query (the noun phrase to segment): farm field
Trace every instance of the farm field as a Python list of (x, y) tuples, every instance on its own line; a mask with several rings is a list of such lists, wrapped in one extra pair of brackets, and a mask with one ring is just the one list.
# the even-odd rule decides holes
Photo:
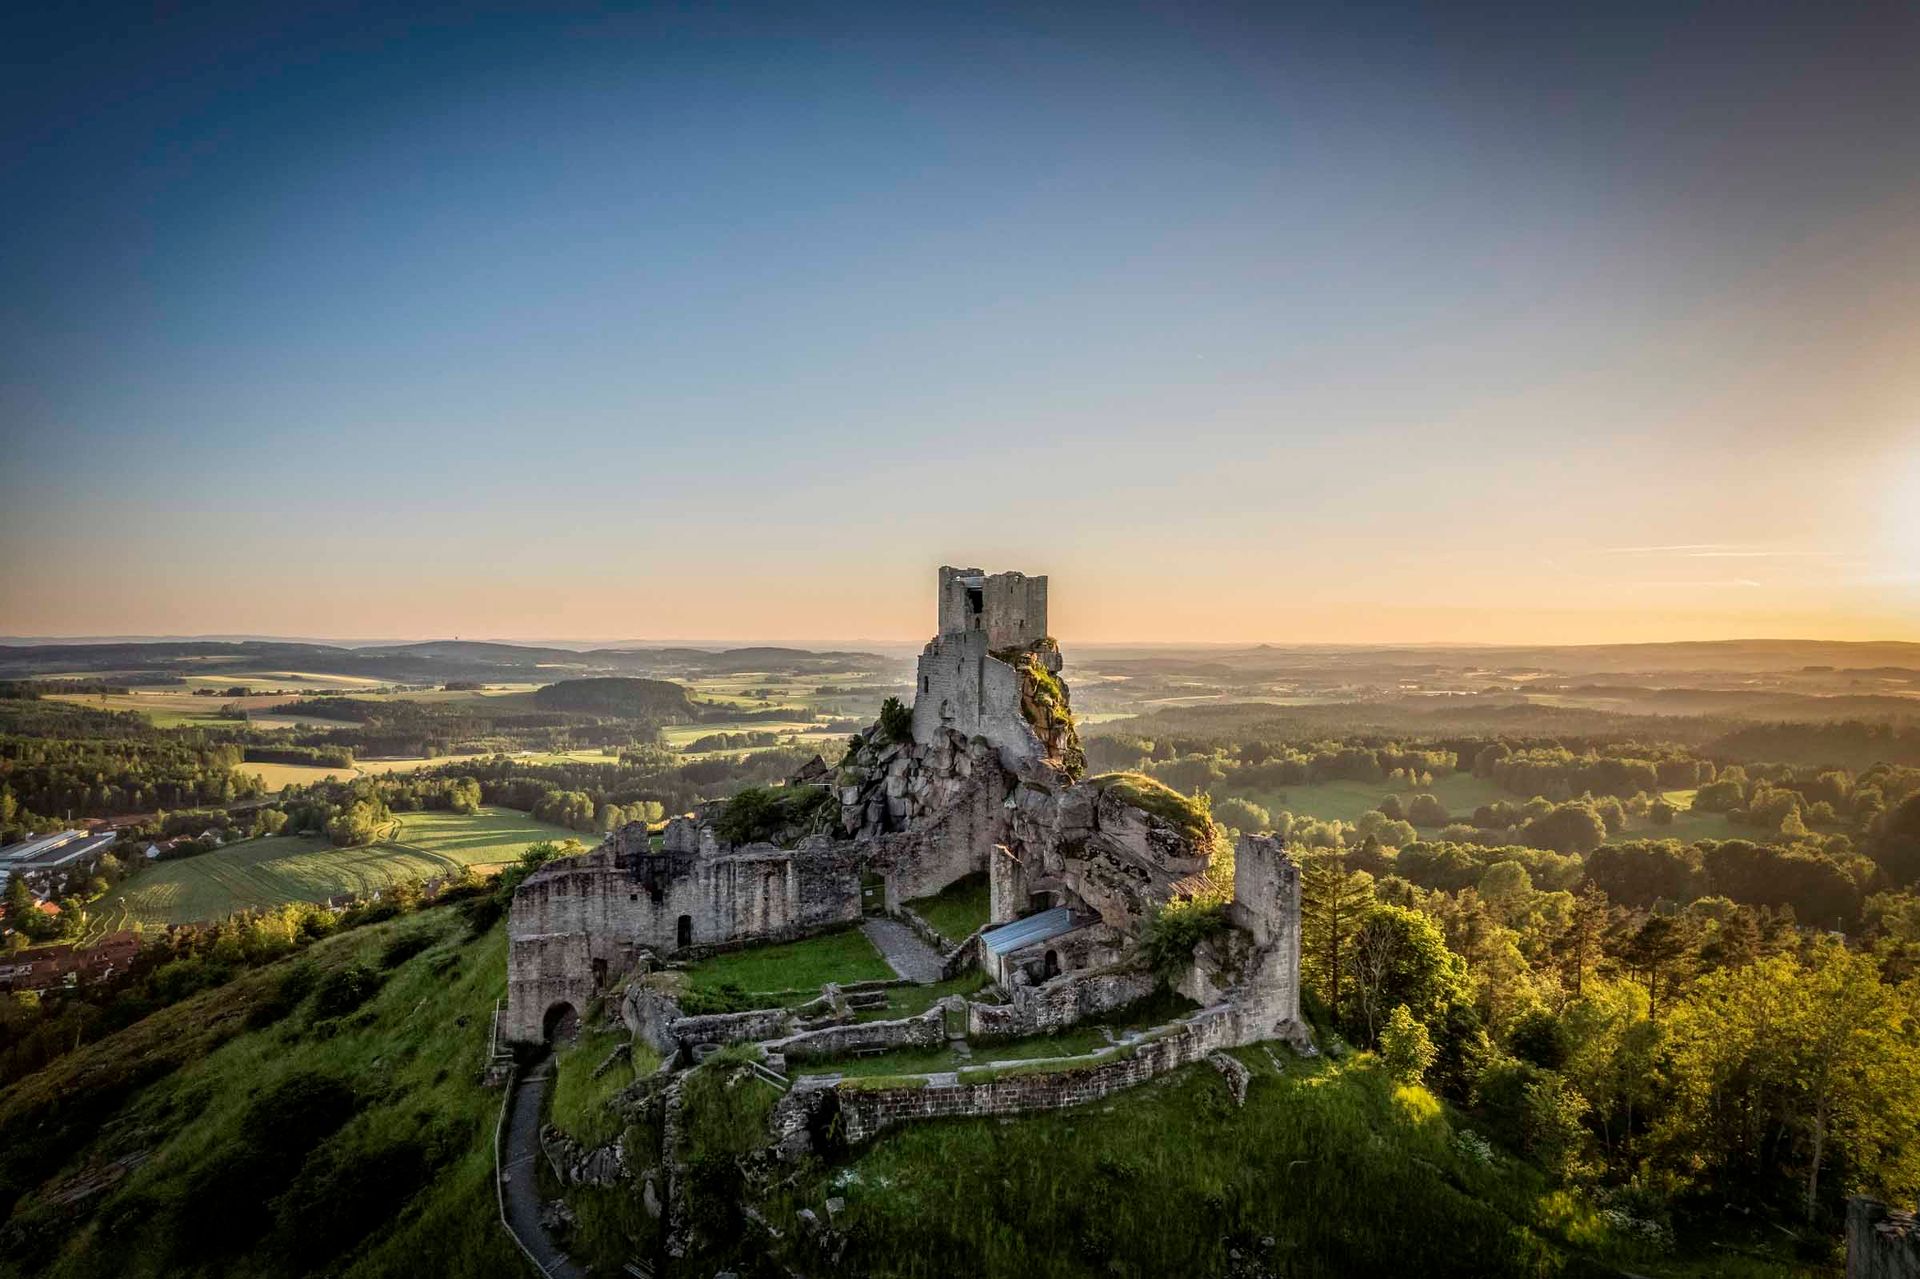
[(313, 765), (304, 765), (273, 762), (244, 762), (235, 771), (259, 776), (269, 793), (275, 793), (288, 784), (305, 785), (331, 777), (341, 780), (349, 779), (361, 770)]
[(337, 848), (318, 836), (277, 836), (245, 841), (194, 857), (154, 863), (89, 907), (88, 942), (135, 924), (148, 928), (218, 919), (240, 910), (267, 907), (300, 900), (318, 901), (343, 893), (368, 894), (396, 883), (448, 875), (464, 865), (491, 867), (514, 859), (530, 843), (568, 838), (573, 833), (536, 821), (512, 809), (487, 808), (470, 815), (436, 812), (400, 813), (388, 840), (362, 848)]

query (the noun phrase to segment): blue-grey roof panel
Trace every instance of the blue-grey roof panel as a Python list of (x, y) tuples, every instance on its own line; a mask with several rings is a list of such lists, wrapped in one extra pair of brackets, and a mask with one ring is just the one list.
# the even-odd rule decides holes
[(1073, 930), (1072, 910), (1062, 905), (996, 927), (981, 933), (981, 941), (986, 950), (994, 954), (1004, 954)]

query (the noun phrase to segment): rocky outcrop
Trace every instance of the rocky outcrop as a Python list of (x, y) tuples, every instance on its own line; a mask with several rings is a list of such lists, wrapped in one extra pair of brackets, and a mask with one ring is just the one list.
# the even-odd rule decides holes
[(565, 1185), (609, 1186), (625, 1180), (629, 1174), (623, 1141), (619, 1139), (602, 1146), (590, 1149), (549, 1123), (541, 1129), (540, 1138), (542, 1149), (559, 1180)]

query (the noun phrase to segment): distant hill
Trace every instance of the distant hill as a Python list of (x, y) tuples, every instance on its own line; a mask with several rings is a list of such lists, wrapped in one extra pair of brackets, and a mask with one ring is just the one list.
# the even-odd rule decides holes
[(30, 643), (0, 645), (0, 679), (74, 673), (116, 676), (241, 674), (266, 670), (352, 676), (399, 683), (435, 683), (453, 679), (504, 682), (533, 682), (574, 675), (697, 676), (764, 671), (785, 676), (890, 671), (896, 663), (872, 653), (767, 647), (710, 650), (686, 647), (573, 649), (488, 642), (450, 640), (354, 647), (300, 642), (167, 640), (158, 642)]
[(625, 677), (606, 677), (566, 680), (540, 688), (533, 695), (535, 703), (544, 709), (590, 713), (661, 721), (696, 719), (698, 713), (683, 687), (667, 681)]

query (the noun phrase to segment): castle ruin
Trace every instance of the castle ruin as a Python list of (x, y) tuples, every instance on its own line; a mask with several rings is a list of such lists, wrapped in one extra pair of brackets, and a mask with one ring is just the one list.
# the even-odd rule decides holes
[[(1003, 1002), (969, 1004), (968, 1025), (989, 1034), (1055, 1029), (1150, 992), (1154, 981), (1141, 967), (1141, 941), (1155, 912), (1180, 899), (1231, 900), (1228, 937), (1199, 948), (1179, 988), (1202, 1004), (1232, 1005), (1210, 1024), (1208, 1043), (1298, 1037), (1298, 870), (1273, 840), (1242, 839), (1229, 886), (1215, 828), (1182, 797), (1135, 776), (1085, 778), (1058, 646), (1049, 633), (1047, 577), (941, 567), (938, 578), (938, 631), (919, 656), (910, 733), (878, 723), (855, 738), (837, 767), (818, 760), (756, 806), (749, 822), (725, 800), (673, 819), (658, 833), (638, 822), (614, 831), (592, 852), (543, 866), (517, 889), (509, 914), (509, 990), (501, 1031), (507, 1040), (538, 1043), (597, 999), (624, 996), (629, 1021), (670, 1042), (707, 1019), (648, 1013), (659, 1001), (637, 997), (628, 979), (652, 963), (745, 943), (786, 940), (860, 921), (870, 905), (888, 915), (973, 873), (990, 882), (991, 921), (947, 958), (948, 966), (978, 964), (1000, 990)], [(765, 1017), (740, 1023), (764, 1032)]]

